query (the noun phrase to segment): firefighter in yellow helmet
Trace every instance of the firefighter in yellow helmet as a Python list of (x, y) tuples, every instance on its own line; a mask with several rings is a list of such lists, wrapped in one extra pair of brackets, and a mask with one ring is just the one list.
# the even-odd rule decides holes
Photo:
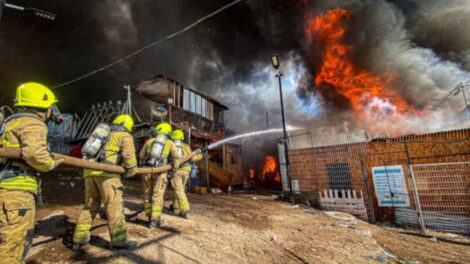
[[(170, 156), (173, 161), (173, 166), (178, 166), (178, 152), (175, 145), (170, 139), (172, 128), (169, 123), (161, 123), (156, 126), (156, 137), (147, 141), (142, 148), (139, 155), (140, 165), (146, 167), (158, 167), (166, 165)], [(148, 174), (142, 175), (143, 196), (145, 213), (149, 220), (149, 228), (161, 227), (164, 223), (162, 217), (161, 219), (163, 208), (164, 196), (168, 181), (167, 176), (167, 171), (159, 174)]]
[[(191, 164), (189, 162), (179, 165), (179, 168), (172, 170), (171, 184), (174, 190), (175, 196), (174, 201), (172, 207), (173, 211), (176, 215), (180, 215), (187, 219), (189, 216), (189, 210), (190, 208), (188, 199), (185, 193), (185, 187), (190, 177), (191, 168)], [(184, 132), (178, 129), (171, 133), (171, 138), (175, 145), (178, 151), (178, 159), (182, 158), (192, 152), (189, 145), (183, 143), (184, 139)], [(203, 158), (202, 154), (198, 154), (191, 159), (191, 162), (195, 162)]]
[[(79, 250), (90, 241), (92, 222), (99, 210), (102, 202), (106, 211), (111, 241), (110, 246), (111, 249), (134, 249), (137, 245), (136, 241), (129, 241), (127, 238), (127, 228), (125, 220), (123, 204), (123, 187), (119, 174), (105, 172), (86, 169), (84, 170), (85, 184), (85, 204), (79, 216), (73, 237), (73, 250)], [(103, 163), (115, 165), (120, 165), (122, 161), (126, 169), (125, 177), (133, 177), (137, 172), (137, 163), (135, 152), (134, 140), (130, 133), (134, 123), (132, 117), (128, 115), (120, 115), (114, 119), (108, 139), (104, 144), (101, 153), (97, 161)]]
[(60, 113), (54, 104), (58, 102), (54, 94), (46, 87), (38, 83), (31, 82), (18, 86), (14, 103), (19, 112), (4, 120), (0, 129), (4, 147), (21, 148), (22, 160), (3, 159), (0, 166), (0, 202), (2, 210), (0, 210), (0, 263), (23, 263), (31, 244), (34, 233), (35, 201), (35, 196), (40, 194), (39, 172), (49, 171), (61, 164), (63, 160), (53, 160), (47, 148), (47, 129), (45, 122), (52, 117), (60, 117)]

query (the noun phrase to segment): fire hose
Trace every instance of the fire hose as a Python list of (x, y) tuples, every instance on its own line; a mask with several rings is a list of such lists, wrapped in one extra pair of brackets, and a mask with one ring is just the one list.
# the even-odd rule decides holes
[[(113, 173), (124, 174), (126, 170), (120, 166), (101, 163), (94, 162), (85, 160), (78, 158), (73, 157), (66, 155), (56, 153), (52, 153), (52, 155), (55, 160), (60, 159), (64, 160), (63, 164), (79, 168), (96, 170), (108, 172)], [(21, 159), (21, 152), (20, 148), (1, 147), (0, 150), (0, 157), (4, 158), (13, 159)], [(138, 168), (138, 174), (148, 174), (161, 173), (172, 169), (172, 165), (167, 165), (159, 167), (143, 168)], [(180, 160), (180, 164), (187, 162), (196, 155), (201, 154), (201, 149), (196, 149), (196, 150), (185, 156)]]

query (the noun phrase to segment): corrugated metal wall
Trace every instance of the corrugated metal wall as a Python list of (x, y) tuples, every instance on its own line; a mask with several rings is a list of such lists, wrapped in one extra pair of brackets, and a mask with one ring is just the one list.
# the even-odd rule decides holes
[(50, 151), (63, 154), (69, 154), (71, 149), (71, 145), (69, 142), (72, 138), (73, 131), (75, 127), (75, 121), (73, 115), (69, 114), (62, 114), (67, 119), (60, 124), (56, 124), (51, 121), (47, 123), (48, 131), (48, 140)]

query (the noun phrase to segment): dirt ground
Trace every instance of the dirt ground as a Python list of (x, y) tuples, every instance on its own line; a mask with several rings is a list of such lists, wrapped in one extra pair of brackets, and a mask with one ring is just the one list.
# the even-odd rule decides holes
[[(71, 251), (71, 239), (82, 200), (80, 177), (70, 172), (64, 172), (64, 175), (59, 175), (62, 180), (45, 182), (46, 194), (46, 208), (37, 210), (36, 234), (33, 247), (28, 255), (27, 263), (470, 263), (470, 239), (450, 234), (434, 234), (437, 239), (420, 236), (417, 231), (394, 227), (373, 225), (360, 221), (356, 224), (348, 224), (327, 216), (323, 212), (303, 207), (294, 208), (288, 203), (275, 200), (275, 196), (250, 194), (212, 195), (189, 194), (191, 205), (191, 214), (189, 220), (178, 217), (166, 210), (164, 216), (167, 225), (162, 229), (150, 230), (146, 228), (140, 202), (140, 184), (136, 181), (127, 182), (125, 212), (128, 217), (129, 236), (138, 242), (138, 249), (131, 251), (112, 251), (108, 249), (109, 238), (106, 221), (99, 217), (94, 222), (92, 243), (82, 252)], [(168, 209), (174, 193), (169, 189), (165, 205)], [(68, 181), (61, 183), (63, 179)]]

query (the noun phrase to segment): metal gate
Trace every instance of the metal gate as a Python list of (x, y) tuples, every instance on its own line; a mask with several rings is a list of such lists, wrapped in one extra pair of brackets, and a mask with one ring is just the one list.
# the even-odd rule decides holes
[(430, 229), (441, 231), (470, 235), (470, 162), (455, 162), (453, 163), (441, 163), (419, 164), (411, 165), (411, 176), (413, 177), (420, 207), (418, 207), (418, 214), (420, 225), (423, 230)]

